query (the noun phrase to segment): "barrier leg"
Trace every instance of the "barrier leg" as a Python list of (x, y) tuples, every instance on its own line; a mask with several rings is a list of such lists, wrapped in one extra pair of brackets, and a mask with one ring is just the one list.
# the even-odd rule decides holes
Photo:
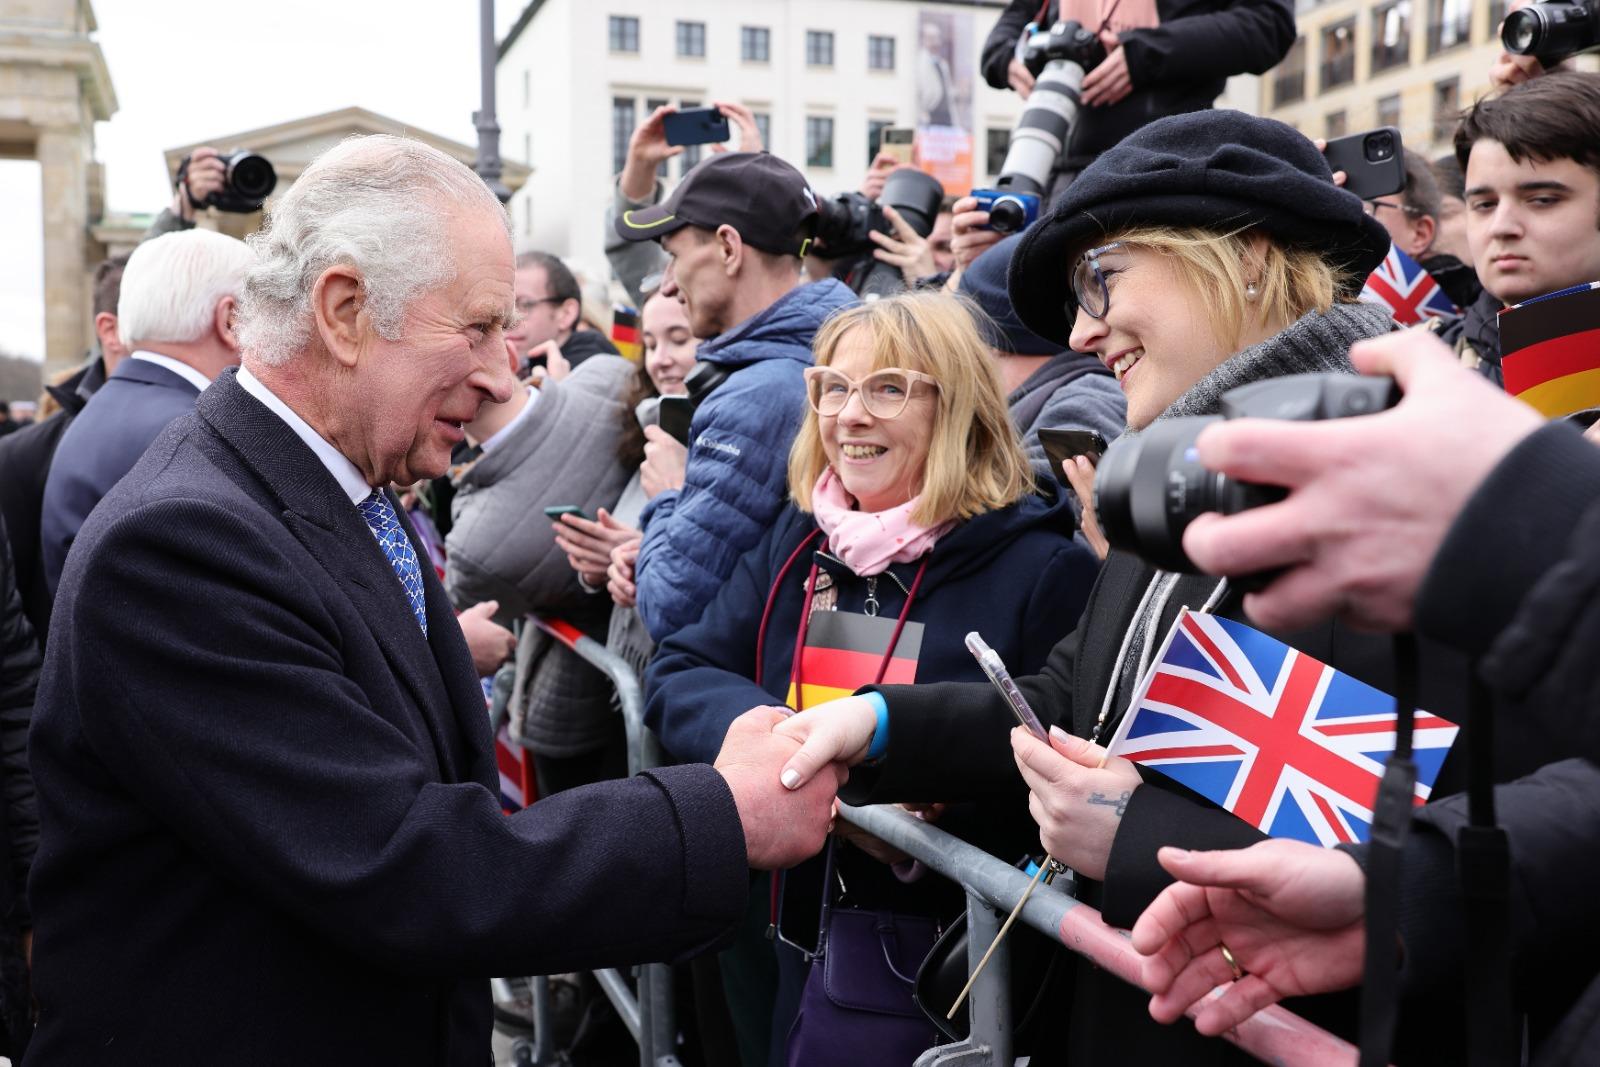
[[(914, 1067), (1009, 1067), (1013, 1063), (1012, 1046), (1009, 959), (1009, 944), (1002, 940), (974, 985), (967, 1002), (971, 1026), (967, 1040), (929, 1049), (916, 1059)], [(969, 888), (967, 895), (969, 973), (975, 968), (998, 932), (1005, 917)]]
[(647, 998), (651, 1004), (648, 1042), (641, 1040), (641, 1049), (647, 1048), (651, 1057), (648, 1067), (658, 1067), (677, 1062), (674, 1053), (677, 1039), (671, 966), (666, 964), (649, 964), (641, 969), (641, 997)]
[(545, 975), (529, 978), (531, 996), (534, 1031), (532, 1046), (532, 1062), (535, 1067), (545, 1067), (558, 1063), (554, 1044), (548, 979)]

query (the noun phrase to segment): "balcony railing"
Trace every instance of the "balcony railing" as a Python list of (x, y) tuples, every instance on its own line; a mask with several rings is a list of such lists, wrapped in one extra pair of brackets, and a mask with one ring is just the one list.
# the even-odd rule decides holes
[(1391, 46), (1379, 42), (1373, 44), (1371, 59), (1371, 68), (1374, 73), (1405, 64), (1409, 57), (1409, 36), (1403, 36)]
[(1470, 41), (1470, 14), (1465, 13), (1440, 21), (1429, 23), (1427, 33), (1427, 54), (1431, 56), (1443, 51), (1467, 45)]
[(1273, 81), (1274, 101), (1275, 106), (1281, 106), (1305, 100), (1306, 91), (1306, 71), (1303, 68), (1276, 74)]
[(1348, 54), (1324, 62), (1321, 67), (1321, 77), (1320, 86), (1324, 90), (1353, 82), (1355, 67), (1355, 54)]

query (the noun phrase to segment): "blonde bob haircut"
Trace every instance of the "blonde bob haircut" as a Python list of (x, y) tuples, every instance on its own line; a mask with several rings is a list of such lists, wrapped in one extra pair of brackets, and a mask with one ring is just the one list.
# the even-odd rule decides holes
[[(829, 366), (842, 339), (860, 330), (871, 335), (874, 370), (897, 368), (927, 373), (938, 381), (933, 429), (919, 501), (911, 519), (927, 527), (1007, 507), (1033, 490), (1033, 476), (1009, 414), (993, 364), (994, 359), (979, 330), (976, 317), (983, 313), (967, 300), (947, 293), (905, 293), (845, 309), (826, 321), (813, 340), (816, 365)], [(802, 510), (810, 512), (812, 489), (828, 464), (816, 412), (809, 407), (791, 450), (788, 469), (791, 500)]]
[[(1280, 245), (1261, 229), (1245, 229), (1223, 234), (1195, 227), (1156, 226), (1135, 228), (1116, 237), (1126, 245), (1156, 252), (1168, 258), (1180, 282), (1186, 284), (1208, 309), (1214, 338), (1227, 352), (1237, 352), (1251, 314), (1259, 314), (1264, 322), (1285, 328), (1313, 310), (1325, 314), (1342, 292), (1350, 292), (1349, 277), (1317, 251)], [(1246, 287), (1253, 282), (1257, 287), (1256, 300), (1246, 301)]]

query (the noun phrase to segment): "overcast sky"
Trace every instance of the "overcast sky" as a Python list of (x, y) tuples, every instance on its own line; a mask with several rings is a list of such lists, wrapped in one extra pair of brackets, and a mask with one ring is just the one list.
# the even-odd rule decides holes
[[(112, 119), (96, 127), (96, 154), (106, 168), (108, 210), (125, 212), (156, 211), (169, 199), (162, 154), (164, 149), (351, 106), (360, 106), (418, 128), (470, 144), (477, 142), (470, 115), (479, 105), (477, 4), (469, 0), (276, 0), (269, 4), (198, 4), (193, 0), (93, 0), (103, 49), (120, 105)], [(43, 302), (39, 170), (35, 163), (0, 162), (0, 349), (43, 357)], [(496, 22), (502, 34), (519, 15), (523, 0), (497, 0)]]

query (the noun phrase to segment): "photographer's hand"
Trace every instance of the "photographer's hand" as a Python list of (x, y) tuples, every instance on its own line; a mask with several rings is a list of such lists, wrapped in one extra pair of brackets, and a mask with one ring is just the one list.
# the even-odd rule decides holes
[[(741, 104), (730, 102), (714, 102), (714, 105), (721, 114), (728, 118), (738, 127), (739, 135), (738, 152), (759, 152), (764, 150), (760, 130), (750, 109)], [(730, 150), (724, 145), (710, 145), (709, 150), (713, 153), (723, 153)]]
[(1025, 100), (1030, 96), (1036, 79), (1020, 59), (1014, 58), (1010, 61), (1007, 70), (1007, 77), (1008, 83), (1021, 99)]
[(889, 174), (901, 165), (894, 156), (880, 152), (874, 159), (859, 188), (860, 194), (875, 202), (881, 194)]
[(1391, 632), (1411, 629), (1417, 592), (1452, 523), (1492, 470), (1521, 440), (1545, 424), (1540, 414), (1458, 363), (1448, 348), (1434, 336), (1412, 330), (1362, 342), (1351, 349), (1351, 360), (1363, 374), (1392, 374), (1406, 394), (1396, 408), (1373, 415), (1308, 423), (1257, 419), (1232, 420), (1207, 427), (1195, 441), (1202, 464), (1245, 481), (1289, 488), (1286, 500), (1229, 516), (1210, 513), (1198, 517), (1185, 532), (1182, 544), (1192, 560), (1209, 574), (1238, 575), (1285, 569), (1265, 590), (1247, 595), (1244, 606), (1255, 623), (1273, 631), (1293, 631), (1336, 617), (1359, 628)]
[(203, 204), (210, 195), (222, 191), (226, 183), (226, 167), (215, 148), (203, 146), (194, 150), (190, 158), (184, 181), (175, 192), (170, 206), (173, 213), (188, 222), (193, 222), (197, 203)]
[(881, 209), (897, 235), (892, 237), (875, 230), (869, 232), (869, 239), (878, 246), (873, 253), (876, 259), (900, 268), (908, 288), (913, 288), (919, 279), (937, 273), (937, 268), (930, 243), (916, 232), (892, 206), (884, 204)]
[(1065, 474), (1079, 501), (1081, 508), (1080, 527), (1089, 546), (1102, 562), (1107, 558), (1110, 546), (1099, 525), (1093, 504), (1093, 496), (1096, 467), (1094, 458), (1081, 455), (1066, 459), (1063, 464)]
[(985, 229), (989, 221), (989, 212), (977, 210), (977, 200), (969, 195), (958, 200), (953, 205), (951, 250), (956, 262), (956, 271), (962, 271), (984, 251), (1001, 241), (1006, 235), (994, 230)]
[(1133, 86), (1125, 52), (1116, 33), (1104, 29), (1098, 35), (1108, 57), (1085, 77), (1080, 91), (1082, 101), (1085, 105), (1093, 107), (1111, 106), (1121, 101), (1131, 93)]
[(630, 138), (626, 160), (619, 179), (619, 190), (629, 201), (640, 202), (648, 200), (655, 189), (656, 171), (659, 164), (684, 152), (684, 147), (667, 145), (662, 121), (667, 114), (675, 114), (677, 109), (669, 105), (656, 108), (634, 131)]
[(682, 488), (685, 479), (687, 448), (658, 426), (647, 426), (644, 430), (647, 441), (645, 448), (645, 459), (640, 469), (641, 487), (648, 498), (652, 499), (663, 491)]

